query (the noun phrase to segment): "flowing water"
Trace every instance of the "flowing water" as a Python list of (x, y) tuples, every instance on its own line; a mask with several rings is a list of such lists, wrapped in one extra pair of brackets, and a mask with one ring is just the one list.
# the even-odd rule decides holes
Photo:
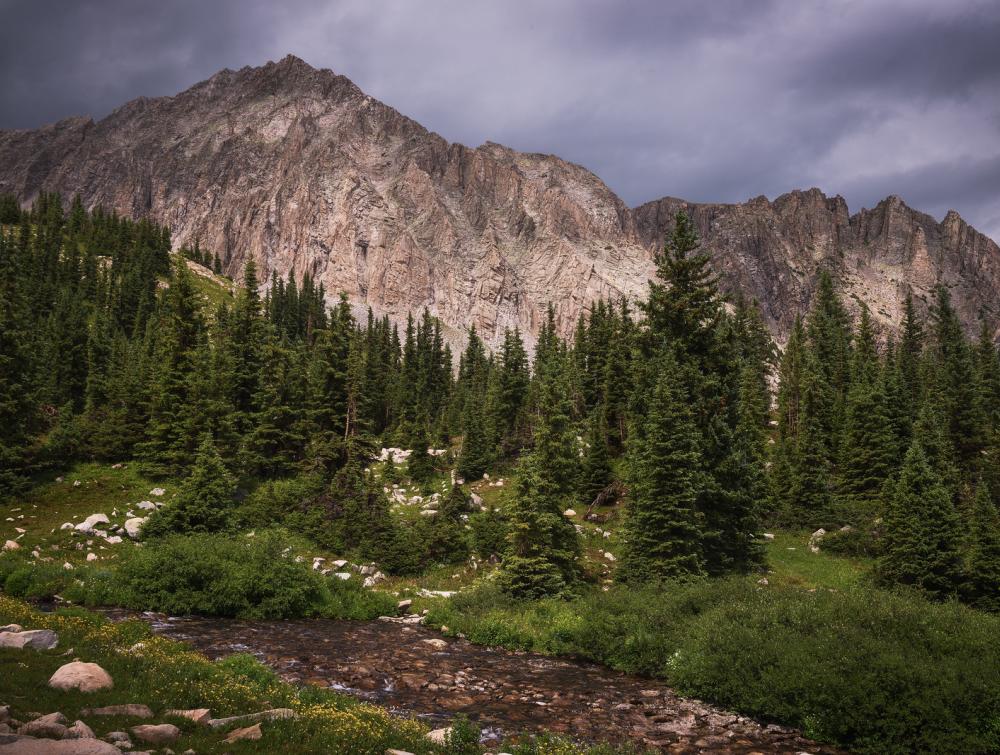
[(333, 688), (442, 725), (460, 712), (479, 722), (488, 740), (518, 733), (546, 730), (564, 733), (582, 741), (628, 741), (678, 753), (716, 752), (735, 753), (835, 753), (803, 738), (790, 729), (763, 725), (694, 700), (678, 697), (669, 687), (657, 681), (615, 672), (595, 664), (477, 646), (466, 641), (446, 638), (421, 626), (393, 621), (356, 622), (324, 620), (252, 621), (143, 614), (157, 633), (186, 642), (213, 659), (239, 652), (250, 652), (290, 682)]

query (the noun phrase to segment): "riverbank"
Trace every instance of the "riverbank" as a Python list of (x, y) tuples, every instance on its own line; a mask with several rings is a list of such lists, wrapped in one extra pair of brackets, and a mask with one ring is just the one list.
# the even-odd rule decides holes
[[(145, 747), (158, 752), (231, 753), (269, 753), (383, 755), (388, 749), (423, 755), (475, 755), (482, 752), (477, 728), (452, 717), (453, 734), (431, 736), (432, 724), (314, 684), (295, 685), (285, 681), (248, 653), (234, 653), (214, 662), (180, 642), (153, 633), (148, 623), (136, 620), (112, 622), (90, 612), (77, 610), (43, 613), (25, 603), (0, 594), (0, 626), (15, 623), (26, 629), (50, 629), (58, 635), (58, 644), (50, 649), (0, 648), (0, 710), (5, 721), (0, 728), (0, 753), (16, 752), (17, 739), (1, 729), (19, 730), (24, 723), (65, 718), (67, 724), (79, 720), (94, 734), (94, 748), (99, 742), (124, 737), (134, 744), (133, 753)], [(514, 755), (611, 755), (635, 750), (578, 746), (566, 739), (548, 734), (503, 745)], [(112, 687), (89, 692), (53, 689), (48, 682), (54, 673), (74, 659), (98, 665), (111, 678)], [(144, 740), (143, 726), (159, 727), (161, 741)], [(197, 721), (175, 712), (205, 709)], [(241, 739), (233, 739), (233, 732), (250, 729)], [(134, 707), (101, 711), (96, 709), (127, 705)], [(54, 726), (45, 731), (52, 736), (61, 732)], [(56, 741), (42, 738), (40, 746)]]
[(225, 658), (235, 653), (250, 653), (278, 673), (284, 681), (328, 689), (333, 688), (442, 726), (457, 715), (467, 715), (483, 728), (489, 743), (497, 747), (502, 739), (524, 732), (536, 734), (553, 732), (592, 742), (603, 741), (676, 753), (718, 752), (735, 753), (834, 753), (782, 726), (766, 726), (693, 699), (683, 699), (663, 682), (617, 672), (596, 664), (479, 646), (458, 638), (444, 638), (438, 633), (406, 620), (363, 622), (330, 621), (321, 619), (294, 621), (249, 621), (148, 615), (146, 619), (158, 635), (187, 642), (210, 658)]

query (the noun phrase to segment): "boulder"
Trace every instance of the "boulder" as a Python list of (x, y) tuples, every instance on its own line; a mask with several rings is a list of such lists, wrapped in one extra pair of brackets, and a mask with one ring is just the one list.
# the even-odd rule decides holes
[(125, 520), (124, 527), (125, 531), (128, 536), (133, 539), (138, 539), (142, 528), (146, 520), (146, 517), (135, 517)]
[(12, 540), (6, 540), (2, 548), (3, 551), (12, 551), (20, 549), (21, 546), (16, 541)]
[(297, 714), (293, 709), (285, 708), (277, 708), (263, 711), (256, 713), (240, 715), (219, 719), (212, 719), (208, 721), (208, 725), (214, 729), (218, 729), (227, 728), (232, 725), (243, 723), (250, 723), (259, 721), (287, 719), (297, 718)]
[(13, 632), (9, 631), (0, 632), (0, 648), (20, 649), (30, 648), (38, 650), (51, 650), (57, 646), (59, 639), (57, 633), (48, 629), (20, 631)]
[(398, 602), (397, 606), (397, 610), (404, 613), (408, 612), (412, 605), (412, 600), (406, 599)]
[(96, 735), (93, 731), (87, 724), (80, 720), (76, 720), (72, 726), (68, 727), (65, 736), (66, 739), (95, 739)]
[(113, 688), (113, 681), (109, 674), (97, 664), (76, 661), (60, 666), (48, 681), (48, 686), (65, 691), (77, 689), (83, 692), (88, 692)]
[(32, 721), (21, 726), (18, 730), (18, 734), (22, 736), (42, 737), (52, 739), (63, 739), (68, 731), (66, 725), (67, 719), (60, 711), (41, 716)]
[(140, 718), (152, 718), (154, 714), (152, 710), (146, 705), (142, 704), (119, 704), (95, 708), (85, 708), (80, 711), (80, 716), (122, 716)]
[(167, 745), (172, 743), (179, 739), (181, 733), (179, 728), (172, 724), (145, 724), (130, 728), (130, 731), (133, 737), (147, 743), (155, 745)]
[(59, 741), (17, 736), (19, 737), (0, 737), (0, 755), (120, 755), (120, 750), (113, 745), (96, 739), (71, 739)]
[(74, 530), (88, 534), (93, 534), (98, 524), (111, 524), (109, 519), (104, 513), (97, 513), (89, 516), (82, 522), (76, 525)]
[(451, 733), (452, 729), (451, 727), (447, 727), (434, 730), (430, 732), (426, 735), (426, 739), (435, 744), (442, 745), (446, 744), (448, 738)]
[(252, 741), (260, 740), (262, 736), (261, 726), (259, 722), (250, 726), (233, 730), (224, 740), (227, 744), (245, 740)]
[(824, 538), (827, 533), (825, 529), (821, 528), (817, 530), (810, 536), (808, 544), (809, 550), (814, 553), (818, 553), (820, 549), (819, 546), (820, 541)]
[(142, 501), (135, 505), (141, 510), (155, 510), (158, 505), (150, 501)]
[(201, 725), (207, 725), (211, 718), (210, 709), (201, 708), (199, 709), (173, 709), (165, 711), (163, 715), (168, 717), (173, 716), (187, 719)]

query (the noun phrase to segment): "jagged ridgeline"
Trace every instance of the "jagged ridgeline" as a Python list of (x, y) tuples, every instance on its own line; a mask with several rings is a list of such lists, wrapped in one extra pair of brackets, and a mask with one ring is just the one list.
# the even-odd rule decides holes
[[(134, 460), (152, 477), (196, 480), (184, 501), (153, 517), (148, 533), (224, 531), (238, 525), (228, 513), (237, 499), (260, 488), (284, 504), (256, 511), (257, 523), (287, 526), (335, 550), (357, 552), (396, 572), (413, 572), (443, 561), (464, 561), (473, 550), (500, 559), (504, 590), (522, 597), (560, 594), (592, 576), (580, 568), (580, 538), (564, 509), (622, 504), (623, 549), (616, 579), (639, 582), (747, 571), (761, 564), (764, 522), (839, 531), (826, 542), (847, 552), (878, 554), (880, 579), (917, 586), (936, 598), (957, 596), (988, 609), (997, 607), (1000, 541), (995, 503), (1000, 490), (1000, 362), (985, 320), (977, 340), (968, 337), (945, 287), (938, 287), (926, 320), (908, 297), (900, 336), (880, 344), (866, 306), (856, 320), (846, 311), (829, 276), (822, 274), (812, 310), (796, 322), (780, 359), (756, 309), (737, 300), (727, 307), (691, 220), (678, 212), (638, 318), (625, 301), (600, 300), (580, 317), (572, 339), (561, 339), (550, 307), (532, 361), (516, 328), (490, 351), (472, 326), (456, 366), (439, 321), (426, 311), (400, 329), (385, 317), (356, 322), (345, 296), (332, 308), (309, 273), (260, 285), (251, 261), (236, 284), (218, 273), (218, 255), (196, 244), (172, 255), (169, 231), (148, 221), (134, 222), (44, 193), (27, 212), (9, 197), (0, 201), (0, 434), (3, 492), (17, 491), (34, 473), (82, 460)], [(435, 515), (404, 526), (394, 519), (387, 495), (370, 473), (377, 442), (410, 450), (408, 473), (418, 484), (447, 492)], [(516, 488), (504, 510), (480, 512), (471, 533), (463, 528), (471, 509), (460, 482), (512, 467)], [(779, 381), (773, 409), (768, 379), (776, 372)], [(451, 487), (442, 480), (455, 461)]]

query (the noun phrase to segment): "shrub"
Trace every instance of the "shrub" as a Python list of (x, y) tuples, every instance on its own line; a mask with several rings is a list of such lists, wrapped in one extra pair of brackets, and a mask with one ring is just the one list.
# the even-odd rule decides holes
[(204, 534), (169, 537), (133, 551), (124, 557), (115, 575), (95, 588), (89, 603), (107, 602), (133, 609), (148, 609), (181, 614), (195, 614), (265, 618), (283, 618), (316, 614), (330, 600), (326, 581), (306, 565), (295, 561), (288, 556), (287, 541), (279, 532), (261, 532), (255, 537), (231, 537)]
[(874, 557), (879, 554), (878, 541), (873, 531), (867, 528), (860, 527), (856, 528), (841, 529), (828, 534), (821, 539), (820, 546), (822, 550), (834, 554), (858, 558), (867, 557)]
[(676, 657), (672, 660), (668, 677), (685, 692), (709, 698), (751, 714), (776, 719), (803, 728), (807, 735), (865, 752), (896, 753), (918, 752), (955, 753), (996, 751), (1000, 744), (1000, 649), (996, 643), (1000, 622), (956, 605), (933, 605), (918, 597), (858, 589), (847, 593), (755, 590), (748, 586), (742, 600), (720, 606), (696, 620)]
[(936, 605), (916, 595), (892, 593), (862, 586), (841, 592), (758, 586), (753, 579), (738, 577), (651, 587), (592, 590), (573, 600), (512, 601), (488, 583), (431, 609), (430, 622), (444, 623), (478, 643), (590, 658), (624, 671), (664, 677), (683, 692), (768, 720), (802, 728), (808, 736), (866, 753), (928, 753), (1000, 752), (1000, 618), (954, 604)]

